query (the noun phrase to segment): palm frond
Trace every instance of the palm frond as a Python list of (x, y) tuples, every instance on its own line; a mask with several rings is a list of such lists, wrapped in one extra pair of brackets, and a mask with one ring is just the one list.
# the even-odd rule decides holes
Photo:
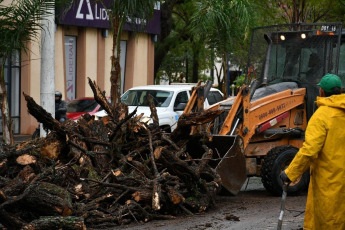
[(20, 49), (26, 51), (26, 42), (31, 41), (38, 38), (39, 32), (42, 28), (41, 24), (42, 20), (46, 20), (47, 16), (51, 15), (52, 10), (54, 10), (55, 6), (55, 0), (18, 0), (12, 2), (9, 6), (0, 6), (0, 38), (1, 42), (0, 47), (1, 52), (0, 55), (7, 57), (15, 50)]
[[(154, 10), (154, 5), (158, 2), (155, 0), (114, 0), (108, 8), (110, 16), (117, 17), (123, 24), (126, 22), (131, 25), (134, 26), (136, 31), (141, 30), (145, 27), (146, 23), (152, 18)], [(140, 19), (140, 23), (135, 23)]]
[(251, 16), (249, 10), (249, 3), (245, 0), (210, 0), (208, 1), (198, 1), (196, 4), (196, 11), (192, 19), (191, 27), (195, 34), (207, 34), (207, 38), (210, 43), (220, 44), (231, 43), (232, 39), (237, 37), (245, 32), (249, 27), (249, 21)]

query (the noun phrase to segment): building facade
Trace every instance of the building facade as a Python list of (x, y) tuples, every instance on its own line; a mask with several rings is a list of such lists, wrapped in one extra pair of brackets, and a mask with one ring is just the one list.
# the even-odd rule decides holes
[[(90, 5), (88, 0), (76, 1), (77, 7), (72, 7), (64, 17), (56, 19), (55, 42), (55, 89), (63, 93), (63, 100), (69, 101), (80, 97), (93, 97), (92, 91), (88, 84), (87, 78), (97, 82), (100, 88), (106, 91), (106, 95), (110, 97), (110, 76), (113, 39), (109, 26), (109, 22), (105, 11), (101, 6), (96, 4)], [(23, 92), (31, 96), (39, 105), (40, 101), (41, 59), (40, 53), (40, 38), (35, 42), (27, 43), (29, 52), (20, 52), (14, 53), (12, 59), (8, 61), (5, 67), (5, 77), (8, 91), (9, 99), (15, 134), (32, 134), (38, 125), (37, 120), (27, 112), (26, 102), (23, 96)], [(122, 92), (134, 86), (154, 84), (154, 40), (160, 31), (160, 15), (159, 6), (156, 7), (153, 19), (147, 24), (146, 31), (141, 33), (132, 31), (131, 27), (126, 25), (121, 37), (121, 54), (120, 58), (121, 70), (121, 88)]]

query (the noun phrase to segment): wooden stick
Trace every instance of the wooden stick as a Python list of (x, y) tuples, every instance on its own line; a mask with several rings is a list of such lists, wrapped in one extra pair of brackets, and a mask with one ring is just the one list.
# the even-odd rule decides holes
[(154, 158), (154, 153), (152, 143), (152, 137), (151, 133), (149, 129), (146, 129), (146, 131), (148, 135), (149, 141), (150, 157), (151, 162), (154, 172), (155, 177), (159, 177), (160, 174), (159, 174)]

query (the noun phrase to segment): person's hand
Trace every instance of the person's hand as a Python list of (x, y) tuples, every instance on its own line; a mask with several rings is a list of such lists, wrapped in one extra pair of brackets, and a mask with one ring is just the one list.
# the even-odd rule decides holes
[(283, 183), (287, 183), (287, 184), (291, 183), (291, 181), (286, 174), (285, 171), (283, 171), (280, 173), (280, 177), (283, 182)]

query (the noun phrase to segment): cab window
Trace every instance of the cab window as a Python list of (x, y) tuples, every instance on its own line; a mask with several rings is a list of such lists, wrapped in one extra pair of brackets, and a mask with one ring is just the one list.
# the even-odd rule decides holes
[(176, 97), (175, 104), (174, 102), (174, 106), (175, 108), (178, 104), (183, 103), (187, 104), (189, 99), (188, 96), (187, 91), (182, 91), (184, 92), (179, 92)]
[(221, 94), (217, 91), (210, 91), (207, 97), (207, 98), (209, 105), (212, 105), (218, 102), (223, 100), (223, 98)]

